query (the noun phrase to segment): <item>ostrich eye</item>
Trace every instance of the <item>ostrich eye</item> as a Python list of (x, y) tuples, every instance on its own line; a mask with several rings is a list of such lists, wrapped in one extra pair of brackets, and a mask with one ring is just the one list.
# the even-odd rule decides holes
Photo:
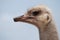
[(39, 13), (39, 11), (36, 11), (32, 12), (33, 17), (34, 16), (37, 16)]

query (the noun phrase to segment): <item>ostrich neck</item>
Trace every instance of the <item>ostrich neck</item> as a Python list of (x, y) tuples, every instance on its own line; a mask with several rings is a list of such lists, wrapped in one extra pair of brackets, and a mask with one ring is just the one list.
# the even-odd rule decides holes
[[(40, 40), (58, 40), (58, 37), (57, 32), (55, 26), (56, 25), (52, 22), (50, 23), (46, 26), (43, 26), (45, 27), (41, 29), (40, 27), (39, 30)], [(40, 26), (40, 25), (39, 24), (39, 26)]]

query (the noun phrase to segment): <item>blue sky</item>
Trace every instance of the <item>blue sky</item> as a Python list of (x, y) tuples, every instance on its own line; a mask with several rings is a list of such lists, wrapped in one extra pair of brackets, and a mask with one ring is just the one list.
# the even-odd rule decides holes
[(39, 40), (39, 38), (38, 29), (33, 25), (26, 23), (19, 22), (15, 23), (13, 20), (14, 17), (20, 16), (24, 14), (27, 10), (28, 9), (34, 6), (42, 4), (46, 5), (51, 9), (52, 9), (53, 14), (52, 12), (52, 14), (55, 20), (55, 21), (59, 35), (60, 35), (60, 13), (59, 15), (60, 11), (60, 7), (59, 3), (60, 5), (60, 0), (0, 0), (0, 40)]

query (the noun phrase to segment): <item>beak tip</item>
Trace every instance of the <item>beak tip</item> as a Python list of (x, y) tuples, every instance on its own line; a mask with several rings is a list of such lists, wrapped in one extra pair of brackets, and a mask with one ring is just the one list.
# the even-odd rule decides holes
[(17, 22), (16, 18), (13, 18), (14, 22)]

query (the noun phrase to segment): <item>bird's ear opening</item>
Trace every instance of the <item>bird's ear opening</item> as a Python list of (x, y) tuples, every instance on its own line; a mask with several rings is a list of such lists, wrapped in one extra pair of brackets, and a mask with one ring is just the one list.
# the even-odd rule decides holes
[(51, 21), (52, 20), (50, 15), (47, 15), (47, 23), (48, 25)]

